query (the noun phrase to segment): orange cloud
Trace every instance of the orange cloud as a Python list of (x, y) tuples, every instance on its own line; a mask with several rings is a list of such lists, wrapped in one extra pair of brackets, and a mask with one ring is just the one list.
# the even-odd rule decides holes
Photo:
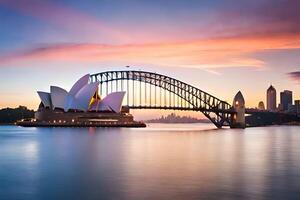
[(19, 53), (13, 53), (9, 55), (4, 55), (0, 57), (0, 65), (6, 63), (20, 63), (30, 61), (45, 61), (49, 60), (54, 61), (81, 62), (85, 63), (92, 62), (117, 62), (147, 64), (151, 64), (161, 66), (171, 66), (206, 69), (224, 67), (260, 67), (264, 66), (264, 62), (251, 56), (251, 54), (260, 51), (274, 49), (291, 49), (300, 47), (300, 35), (287, 35), (285, 36), (253, 37), (227, 38), (209, 39), (190, 41), (163, 43), (144, 44), (138, 45), (112, 45), (90, 44), (67, 44), (53, 45), (37, 48)]

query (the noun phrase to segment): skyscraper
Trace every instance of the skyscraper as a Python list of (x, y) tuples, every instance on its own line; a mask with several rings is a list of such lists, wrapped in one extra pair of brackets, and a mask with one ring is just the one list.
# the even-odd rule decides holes
[(283, 111), (287, 111), (290, 104), (291, 106), (293, 101), (292, 95), (292, 91), (286, 90), (282, 91), (284, 92), (280, 92), (280, 101), (281, 107)]
[(267, 110), (274, 111), (276, 110), (276, 90), (272, 85), (268, 88), (267, 93)]

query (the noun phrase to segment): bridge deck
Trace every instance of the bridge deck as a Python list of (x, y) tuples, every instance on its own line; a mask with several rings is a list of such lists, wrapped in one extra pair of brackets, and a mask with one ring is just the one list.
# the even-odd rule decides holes
[(220, 109), (214, 109), (196, 108), (183, 107), (173, 106), (145, 106), (136, 105), (132, 106), (127, 106), (131, 109), (150, 109), (167, 110), (175, 110), (188, 111), (205, 112), (203, 111), (209, 112), (226, 113), (231, 114), (235, 113), (235, 111), (231, 109), (224, 110)]

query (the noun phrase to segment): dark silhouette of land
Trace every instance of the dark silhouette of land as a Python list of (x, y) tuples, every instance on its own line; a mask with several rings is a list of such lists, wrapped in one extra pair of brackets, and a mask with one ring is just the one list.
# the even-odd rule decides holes
[(28, 107), (22, 106), (17, 107), (19, 108), (4, 108), (0, 110), (0, 124), (13, 124), (17, 122), (19, 120), (23, 119), (34, 118), (34, 110), (30, 110), (26, 108)]
[(179, 116), (174, 113), (172, 113), (166, 116), (161, 116), (160, 118), (147, 120), (144, 122), (149, 123), (209, 123), (211, 122), (207, 119), (198, 119), (193, 117), (187, 116)]

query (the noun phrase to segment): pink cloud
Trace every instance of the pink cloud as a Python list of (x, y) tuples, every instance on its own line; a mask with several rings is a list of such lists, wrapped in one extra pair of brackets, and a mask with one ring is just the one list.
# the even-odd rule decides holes
[(300, 48), (300, 36), (296, 35), (289, 35), (285, 36), (261, 37), (256, 37), (211, 39), (181, 42), (164, 43), (121, 45), (111, 45), (93, 44), (89, 43), (85, 44), (62, 44), (45, 46), (21, 52), (17, 52), (0, 56), (0, 65), (11, 63), (21, 64), (25, 62), (32, 61), (39, 62), (37, 61), (79, 62), (83, 63), (96, 62), (114, 62), (128, 64), (126, 63), (151, 64), (161, 66), (172, 66), (192, 68), (200, 68), (204, 69), (224, 67), (260, 67), (264, 66), (264, 62), (250, 56), (254, 52), (272, 49), (287, 49)]
[(296, 72), (291, 72), (287, 74), (290, 78), (298, 83), (300, 83), (300, 71), (294, 71)]

